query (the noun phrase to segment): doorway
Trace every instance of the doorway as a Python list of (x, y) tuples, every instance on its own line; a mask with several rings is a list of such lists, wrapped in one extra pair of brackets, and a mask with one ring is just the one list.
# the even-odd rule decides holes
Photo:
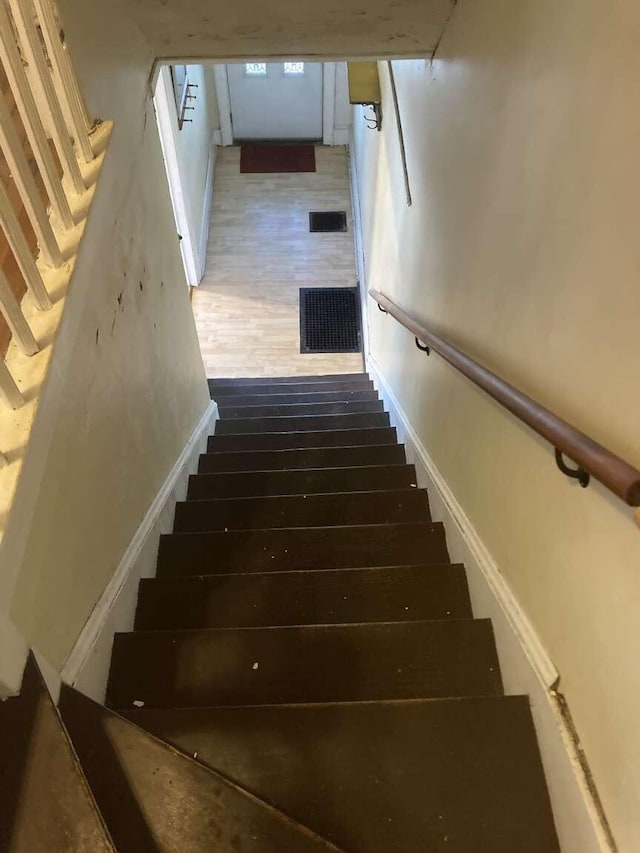
[(323, 137), (323, 63), (295, 61), (283, 62), (248, 62), (227, 65), (232, 133), (234, 142), (271, 140), (276, 141), (293, 140), (320, 141)]

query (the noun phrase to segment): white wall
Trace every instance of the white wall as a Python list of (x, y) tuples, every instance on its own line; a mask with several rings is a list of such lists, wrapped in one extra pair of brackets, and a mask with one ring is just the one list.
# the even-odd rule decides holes
[(115, 127), (83, 239), (31, 440), (46, 443), (46, 463), (35, 487), (29, 508), (21, 497), (22, 517), (9, 517), (5, 539), (9, 542), (15, 529), (28, 529), (11, 603), (11, 619), (28, 641), (59, 671), (149, 507), (208, 404), (207, 388), (180, 257), (148, 82), (153, 58), (135, 25), (128, 24), (118, 1), (103, 7), (78, 0), (60, 2), (65, 31), (91, 115), (115, 120)]
[(191, 107), (184, 116), (188, 119), (180, 129), (169, 65), (159, 69), (155, 101), (165, 163), (171, 188), (176, 226), (182, 238), (182, 247), (186, 276), (189, 284), (197, 286), (203, 274), (206, 262), (206, 248), (209, 226), (215, 157), (214, 134), (219, 125), (212, 66), (188, 65), (188, 82), (194, 86), (190, 90), (194, 98), (187, 103)]
[(333, 144), (340, 145), (345, 145), (349, 143), (350, 131), (352, 116), (352, 111), (349, 101), (347, 70), (347, 66), (346, 62), (336, 62), (335, 83), (335, 99)]
[[(637, 83), (640, 78), (640, 7), (629, 0), (583, 2), (460, 0), (432, 64), (419, 60), (394, 65), (406, 140), (413, 206), (407, 208), (386, 67), (380, 64), (386, 120), (381, 135), (367, 129), (357, 108), (354, 127), (369, 288), (373, 286), (519, 387), (640, 468), (637, 329), (640, 312), (640, 246), (636, 226), (640, 179)], [(555, 665), (620, 850), (629, 853), (640, 849), (640, 665), (640, 536), (628, 509), (596, 483), (584, 491), (557, 472), (551, 449), (438, 358), (419, 353), (410, 334), (370, 304), (368, 314), (371, 354), (414, 428), (528, 616)]]

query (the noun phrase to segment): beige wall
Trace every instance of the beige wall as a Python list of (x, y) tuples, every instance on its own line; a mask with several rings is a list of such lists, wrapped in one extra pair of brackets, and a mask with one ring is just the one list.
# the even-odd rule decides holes
[(11, 609), (12, 618), (25, 637), (58, 668), (63, 663), (93, 607), (113, 573), (136, 528), (207, 405), (207, 391), (180, 256), (148, 84), (153, 56), (137, 30), (118, 14), (118, 4), (99, 5), (78, 0), (64, 0), (60, 9), (91, 114), (115, 120), (115, 129), (81, 249), (38, 418), (50, 436), (49, 451)]
[[(640, 113), (638, 109), (640, 6), (630, 0), (581, 2), (460, 0), (432, 65), (419, 60), (394, 64), (407, 147), (413, 206), (406, 207), (397, 139), (385, 68), (380, 66), (386, 107), (383, 133), (366, 130), (359, 107), (354, 115), (368, 282), (500, 374), (640, 467), (637, 338), (640, 313), (640, 242), (637, 231), (640, 190)], [(596, 484), (584, 491), (558, 473), (551, 449), (436, 357), (419, 353), (410, 334), (369, 305), (371, 351), (422, 440), (530, 617), (561, 675), (560, 689), (566, 696), (621, 852), (640, 850), (640, 664), (640, 532), (633, 524), (630, 510)]]
[(155, 0), (130, 0), (127, 7), (159, 57), (226, 58), (256, 58), (269, 56), (346, 57), (385, 55), (404, 56), (425, 55), (431, 53), (455, 0), (351, 0), (347, 3), (328, 3), (315, 0), (280, 0), (266, 4), (261, 0), (237, 0), (233, 2), (212, 4), (210, 0), (172, 0), (166, 3)]

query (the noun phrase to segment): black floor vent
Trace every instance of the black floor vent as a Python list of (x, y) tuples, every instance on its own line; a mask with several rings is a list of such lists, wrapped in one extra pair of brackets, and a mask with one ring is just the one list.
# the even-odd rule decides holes
[(300, 353), (318, 353), (361, 352), (361, 338), (358, 293), (358, 287), (353, 288), (300, 288)]
[(347, 232), (346, 211), (330, 211), (328, 212), (309, 212), (309, 228), (310, 232)]

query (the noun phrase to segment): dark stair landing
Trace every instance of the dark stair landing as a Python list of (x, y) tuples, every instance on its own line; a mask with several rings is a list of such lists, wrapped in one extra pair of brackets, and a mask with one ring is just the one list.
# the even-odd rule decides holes
[[(221, 414), (183, 503), (177, 505), (173, 533), (161, 537), (156, 577), (141, 581), (134, 631), (115, 635), (105, 708), (64, 687), (60, 707), (65, 730), (31, 662), (22, 696), (0, 706), (0, 723), (9, 721), (21, 737), (1, 739), (11, 764), (1, 813), (3, 825), (23, 832), (17, 851), (152, 853), (292, 853), (337, 850), (346, 853), (560, 853), (527, 696), (504, 696), (491, 622), (473, 618), (463, 565), (450, 563), (443, 526), (431, 519), (428, 501), (366, 374), (339, 376), (213, 379), (208, 384)], [(37, 838), (24, 820), (16, 822), (15, 784), (37, 704), (47, 735), (38, 741), (52, 780), (53, 795), (40, 811)], [(34, 808), (48, 796), (41, 780), (26, 805)]]

